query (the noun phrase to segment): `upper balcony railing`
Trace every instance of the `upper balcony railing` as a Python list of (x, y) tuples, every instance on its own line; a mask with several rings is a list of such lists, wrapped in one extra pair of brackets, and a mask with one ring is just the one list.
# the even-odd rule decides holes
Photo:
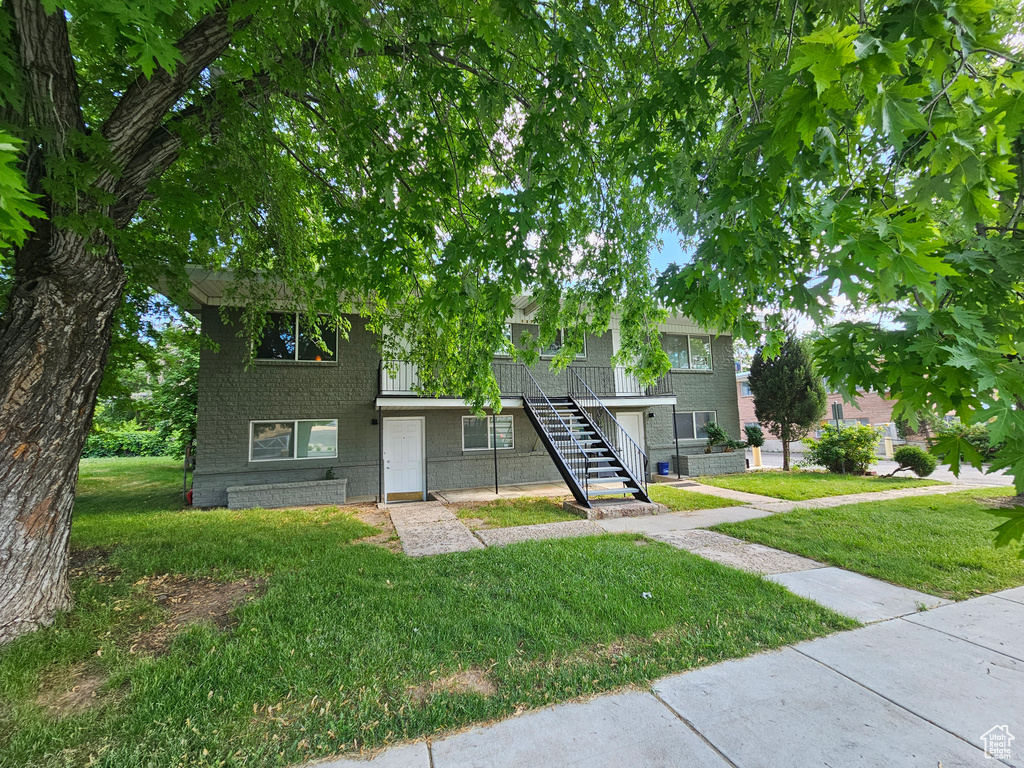
[[(430, 396), (416, 391), (421, 383), (416, 364), (408, 361), (398, 360), (394, 361), (381, 361), (379, 375), (380, 395), (415, 396)], [(521, 397), (524, 390), (525, 369), (520, 363), (493, 363), (492, 368), (502, 397)], [(458, 398), (458, 395), (444, 395), (438, 397), (447, 397)]]
[[(625, 368), (605, 366), (580, 366), (574, 365), (569, 367), (569, 372), (579, 377), (593, 393), (602, 398), (629, 397), (671, 397), (673, 393), (670, 380), (665, 375), (650, 386), (644, 386), (637, 378), (626, 373)], [(381, 361), (379, 376), (380, 395), (403, 396), (425, 396), (417, 391), (420, 381), (416, 365), (408, 361)], [(518, 363), (494, 362), (492, 366), (502, 397), (522, 397), (527, 385), (525, 367)], [(568, 393), (567, 384), (561, 382), (553, 386), (546, 386), (546, 390), (553, 395)]]
[(627, 373), (624, 367), (581, 366), (573, 365), (568, 368), (570, 372), (576, 374), (593, 394), (602, 398), (627, 397), (664, 397), (673, 395), (671, 383), (667, 375), (659, 378), (653, 385), (647, 386), (643, 385), (638, 378)]

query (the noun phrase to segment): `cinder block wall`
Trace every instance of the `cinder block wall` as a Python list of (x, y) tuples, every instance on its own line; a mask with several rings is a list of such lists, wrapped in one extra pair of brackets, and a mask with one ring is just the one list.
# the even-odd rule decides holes
[[(242, 325), (225, 323), (217, 307), (205, 307), (202, 314), (202, 331), (219, 345), (217, 350), (204, 349), (201, 354), (199, 384), (198, 449), (193, 501), (196, 506), (226, 505), (229, 486), (321, 480), (331, 467), (336, 477), (347, 479), (349, 497), (377, 496), (379, 487), (380, 426), (371, 423), (379, 416), (375, 406), (380, 358), (373, 338), (361, 318), (353, 316), (349, 340), (340, 342), (337, 363), (257, 361), (246, 366), (247, 342), (238, 335)], [(494, 481), (493, 451), (462, 451), (462, 416), (471, 414), (467, 408), (384, 411), (382, 417), (424, 416), (428, 490), (492, 485)], [(275, 419), (337, 419), (339, 423), (339, 453), (338, 458), (249, 462), (249, 421)], [(731, 337), (719, 337), (712, 341), (713, 371), (670, 374), (680, 410), (718, 410), (719, 423), (740, 438)], [(508, 409), (515, 419), (515, 448), (498, 452), (498, 483), (513, 484), (559, 480), (559, 474), (522, 409)], [(645, 419), (646, 446), (653, 472), (657, 461), (667, 461), (674, 450), (671, 407), (638, 408), (634, 406), (617, 410), (655, 412), (655, 417)], [(578, 360), (577, 365), (609, 366), (612, 353), (611, 333), (588, 339), (586, 359)], [(545, 359), (531, 369), (540, 386), (551, 396), (565, 396), (566, 374), (552, 374)], [(704, 440), (679, 445), (682, 451), (699, 452)], [(531, 326), (515, 325), (512, 333), (516, 343)]]
[[(256, 361), (246, 367), (247, 342), (238, 335), (242, 325), (225, 323), (216, 307), (205, 307), (202, 314), (202, 332), (219, 345), (217, 350), (204, 349), (201, 354), (199, 381), (198, 450), (193, 499), (195, 506), (220, 506), (227, 503), (226, 488), (237, 485), (292, 482), (324, 479), (327, 469), (333, 468), (335, 477), (348, 479), (348, 496), (377, 496), (379, 487), (380, 427), (375, 424), (380, 356), (372, 336), (362, 319), (353, 315), (349, 339), (340, 341), (337, 362)], [(462, 416), (471, 414), (466, 408), (385, 411), (382, 417), (424, 416), (428, 490), (491, 485), (494, 481), (493, 451), (462, 451)], [(275, 419), (335, 419), (339, 420), (338, 458), (249, 462), (249, 421)], [(515, 449), (498, 451), (498, 478), (501, 485), (559, 480), (558, 472), (522, 409), (510, 409), (515, 424)], [(542, 361), (534, 375), (547, 378), (542, 386), (553, 386), (558, 382)]]
[[(716, 410), (719, 424), (734, 438), (742, 440), (735, 384), (735, 371), (732, 340), (730, 336), (712, 337), (712, 372), (698, 371), (674, 372), (669, 374), (673, 390), (676, 395), (676, 409), (680, 412)], [(671, 406), (659, 406), (646, 409), (648, 414), (653, 412), (655, 416), (646, 418), (645, 426), (650, 472), (656, 472), (656, 463), (670, 460), (675, 451), (674, 435)], [(707, 440), (679, 440), (679, 450), (682, 454), (703, 452)], [(624, 407), (623, 411), (638, 410)]]

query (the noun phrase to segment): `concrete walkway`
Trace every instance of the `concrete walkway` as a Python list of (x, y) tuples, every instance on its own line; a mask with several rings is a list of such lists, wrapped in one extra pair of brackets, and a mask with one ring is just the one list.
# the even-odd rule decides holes
[(874, 501), (880, 501), (946, 494), (975, 489), (991, 488), (991, 485), (976, 485), (961, 484), (957, 485), (945, 485), (908, 488), (825, 497), (801, 501), (789, 501), (774, 499), (752, 502), (753, 506), (774, 513), (792, 511), (796, 509), (822, 509)]
[(377, 768), (503, 768), (510, 765), (538, 768), (612, 768), (629, 767), (734, 768), (906, 767), (1024, 766), (1024, 747), (1013, 741), (1001, 759), (986, 758), (982, 736), (1000, 725), (1024, 741), (1024, 631), (1024, 588), (1019, 588), (771, 651), (663, 678), (648, 689), (621, 692), (535, 711), (454, 735), (393, 748), (369, 761), (346, 759), (317, 763), (322, 768), (369, 765)]
[[(983, 472), (967, 465), (962, 466), (959, 477), (953, 475), (947, 466), (940, 464), (928, 478), (948, 483), (964, 485), (1013, 486), (1013, 478), (1002, 470), (991, 473)], [(782, 454), (778, 452), (762, 452), (763, 469), (776, 469), (782, 467)], [(881, 458), (877, 464), (872, 465), (872, 469), (883, 475), (892, 472), (897, 466), (894, 461)], [(791, 458), (791, 462), (794, 466), (805, 458), (803, 453), (794, 452)], [(752, 452), (748, 449), (746, 453), (751, 465), (753, 464)], [(905, 476), (909, 474), (904, 472), (897, 476)]]

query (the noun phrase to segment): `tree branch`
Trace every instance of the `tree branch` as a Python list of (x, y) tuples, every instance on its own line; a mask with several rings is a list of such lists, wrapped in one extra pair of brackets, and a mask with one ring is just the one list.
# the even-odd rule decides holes
[[(15, 23), (18, 53), (29, 93), (29, 111), (39, 134), (36, 138), (44, 146), (44, 153), (63, 157), (69, 133), (84, 132), (84, 122), (80, 107), (80, 94), (68, 35), (66, 19), (61, 10), (48, 15), (39, 0), (10, 0)], [(39, 192), (35, 179), (28, 179), (30, 190)]]
[[(194, 83), (199, 74), (221, 55), (230, 44), (233, 34), (251, 23), (251, 17), (232, 24), (229, 20), (227, 8), (223, 7), (201, 19), (175, 44), (181, 54), (181, 60), (172, 73), (160, 68), (148, 79), (140, 75), (122, 97), (100, 130), (109, 143), (111, 157), (117, 168), (124, 168), (142, 146), (165, 119), (167, 113)], [(99, 189), (112, 190), (117, 182), (114, 173), (106, 173), (96, 182)]]

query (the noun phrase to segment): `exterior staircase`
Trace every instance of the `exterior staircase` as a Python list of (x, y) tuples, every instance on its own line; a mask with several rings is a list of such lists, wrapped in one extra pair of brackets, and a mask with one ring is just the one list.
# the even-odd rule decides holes
[(578, 503), (590, 508), (595, 497), (630, 496), (648, 503), (646, 475), (646, 457), (598, 400), (598, 407), (604, 410), (595, 412), (595, 405), (587, 398), (571, 397), (548, 397), (527, 371), (523, 395), (525, 411), (562, 476)]

